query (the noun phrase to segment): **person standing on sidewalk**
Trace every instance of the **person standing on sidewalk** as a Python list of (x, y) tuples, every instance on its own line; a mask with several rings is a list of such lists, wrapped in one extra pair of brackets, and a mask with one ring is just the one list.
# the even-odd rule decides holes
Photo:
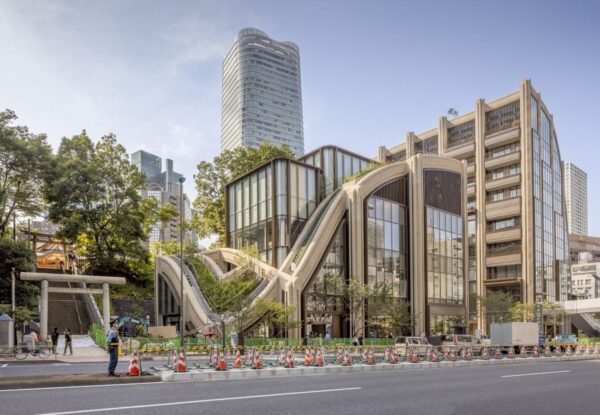
[(65, 340), (65, 344), (64, 351), (63, 355), (66, 355), (67, 349), (68, 348), (70, 352), (70, 355), (73, 355), (72, 340), (70, 329), (66, 328), (64, 332)]
[(118, 362), (118, 358), (119, 338), (117, 328), (118, 324), (118, 320), (111, 320), (111, 327), (107, 334), (107, 347), (110, 358), (108, 369), (108, 376), (112, 376), (117, 377), (121, 375), (115, 374), (115, 370), (117, 366)]
[(57, 346), (59, 337), (59, 333), (58, 328), (55, 327), (51, 335), (52, 347), (52, 352), (53, 354), (57, 354)]

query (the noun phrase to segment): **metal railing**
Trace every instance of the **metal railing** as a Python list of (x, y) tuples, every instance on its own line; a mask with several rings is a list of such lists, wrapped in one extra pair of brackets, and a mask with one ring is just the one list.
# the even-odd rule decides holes
[(486, 229), (488, 233), (498, 232), (522, 227), (521, 226), (521, 219), (515, 219), (513, 225), (498, 228), (493, 224), (488, 224), (486, 228)]

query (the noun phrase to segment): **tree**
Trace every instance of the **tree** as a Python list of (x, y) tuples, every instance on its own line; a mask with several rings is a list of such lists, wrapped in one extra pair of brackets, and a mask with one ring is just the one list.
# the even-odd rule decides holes
[(205, 238), (217, 234), (219, 244), (223, 247), (225, 240), (225, 185), (235, 178), (247, 172), (258, 165), (278, 157), (294, 157), (286, 146), (278, 147), (268, 143), (263, 143), (259, 148), (237, 147), (232, 150), (225, 150), (211, 162), (203, 161), (198, 164), (198, 172), (195, 178), (197, 193), (197, 197), (193, 203), (198, 212), (194, 219), (193, 224), (200, 238)]
[(447, 112), (448, 116), (455, 118), (459, 116), (459, 115), (458, 111), (454, 108), (449, 108)]
[(59, 235), (75, 243), (79, 253), (87, 257), (90, 271), (94, 273), (125, 276), (141, 282), (148, 272), (148, 252), (143, 243), (147, 238), (149, 226), (156, 216), (155, 207), (150, 198), (142, 200), (140, 193), (144, 183), (143, 175), (130, 163), (126, 149), (118, 143), (116, 137), (111, 134), (104, 136), (95, 145), (83, 130), (82, 134), (69, 138), (63, 138), (56, 157), (56, 163), (52, 177), (48, 177), (46, 184), (50, 220), (62, 226)]
[(525, 304), (520, 302), (516, 302), (510, 309), (511, 315), (513, 321), (517, 321), (526, 322), (535, 320), (535, 304)]
[(488, 292), (485, 297), (479, 297), (482, 310), (486, 317), (488, 324), (493, 323), (507, 322), (511, 321), (511, 309), (515, 302), (512, 296), (508, 293), (501, 291), (494, 291), (492, 292)]
[[(25, 242), (12, 240), (7, 238), (0, 238), (0, 304), (11, 304), (11, 272), (14, 267), (17, 272), (30, 271), (35, 271), (36, 257), (34, 253)], [(25, 308), (32, 310), (37, 310), (37, 296), (39, 292), (37, 285), (26, 281), (22, 281), (17, 279), (15, 289), (16, 305)]]
[(45, 135), (35, 135), (30, 133), (26, 127), (11, 125), (17, 118), (14, 112), (7, 110), (0, 113), (0, 237), (6, 234), (12, 215), (18, 212), (27, 215), (38, 215), (44, 208), (42, 187), (44, 175), (52, 159), (51, 147), (47, 144)]

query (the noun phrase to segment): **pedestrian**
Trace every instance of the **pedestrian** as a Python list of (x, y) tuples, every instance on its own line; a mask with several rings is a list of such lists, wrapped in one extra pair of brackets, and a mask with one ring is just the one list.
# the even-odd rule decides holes
[(64, 354), (65, 356), (68, 348), (70, 352), (70, 355), (73, 355), (72, 342), (72, 340), (71, 333), (69, 328), (68, 328), (64, 330), (65, 344), (63, 356)]
[(305, 334), (305, 335), (302, 340), (302, 344), (303, 346), (307, 346), (309, 341), (308, 338), (309, 340), (308, 334)]
[(325, 335), (325, 339), (327, 340), (331, 339), (331, 335), (329, 331), (330, 330), (327, 330)]
[(231, 346), (234, 348), (236, 348), (238, 343), (238, 338), (237, 333), (234, 329), (231, 334)]
[(358, 345), (361, 346), (363, 345), (363, 338), (362, 334), (358, 336)]
[(358, 340), (358, 336), (354, 336), (354, 337), (352, 341), (352, 345), (354, 346), (358, 346), (359, 342)]
[(52, 352), (53, 354), (57, 354), (57, 346), (59, 337), (59, 333), (58, 328), (55, 327), (51, 335), (52, 347)]
[(111, 320), (111, 327), (108, 332), (106, 341), (107, 345), (107, 350), (110, 356), (110, 359), (108, 367), (108, 376), (117, 377), (121, 375), (114, 373), (118, 363), (118, 356), (119, 338), (117, 328), (118, 324), (118, 320)]

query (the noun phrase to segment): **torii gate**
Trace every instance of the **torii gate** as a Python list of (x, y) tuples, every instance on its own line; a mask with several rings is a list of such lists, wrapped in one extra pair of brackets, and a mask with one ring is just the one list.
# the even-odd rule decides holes
[[(103, 294), (103, 322), (104, 330), (108, 332), (110, 317), (110, 307), (109, 284), (124, 285), (127, 279), (120, 277), (98, 276), (63, 274), (58, 274), (31, 272), (21, 272), (20, 279), (26, 281), (41, 281), (40, 310), (40, 338), (46, 340), (48, 331), (48, 293), (89, 294)], [(49, 287), (49, 281), (58, 282), (96, 284), (102, 284), (102, 289)]]

